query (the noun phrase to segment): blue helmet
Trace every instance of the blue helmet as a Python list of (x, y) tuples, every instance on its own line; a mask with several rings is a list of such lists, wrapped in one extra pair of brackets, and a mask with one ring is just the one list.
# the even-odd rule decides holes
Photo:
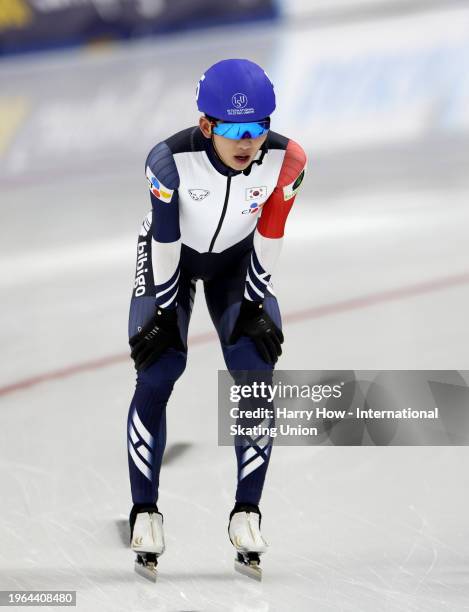
[(220, 61), (209, 68), (202, 76), (197, 86), (196, 93), (196, 98), (199, 111), (217, 119), (232, 122), (247, 122), (258, 121), (270, 116), (276, 106), (274, 88), (272, 83), (263, 69), (255, 63), (245, 59), (229, 59)]

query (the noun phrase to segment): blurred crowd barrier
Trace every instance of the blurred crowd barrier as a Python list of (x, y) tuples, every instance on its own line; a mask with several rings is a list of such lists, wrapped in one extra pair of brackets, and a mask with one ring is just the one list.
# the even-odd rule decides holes
[(285, 15), (290, 18), (301, 18), (310, 17), (320, 21), (323, 18), (343, 19), (354, 18), (360, 19), (366, 14), (390, 14), (400, 11), (426, 9), (439, 6), (443, 8), (452, 5), (454, 6), (467, 4), (467, 0), (285, 0), (282, 4), (282, 8)]
[(275, 0), (231, 0), (227, 3), (216, 0), (0, 0), (0, 54), (4, 54), (120, 39), (126, 39), (227, 23), (231, 24), (250, 20), (271, 19), (277, 16), (277, 6)]
[[(133, 172), (155, 142), (197, 121), (195, 87), (200, 75), (215, 61), (228, 57), (248, 57), (264, 67), (276, 85), (277, 105), (273, 128), (300, 141), (310, 154), (310, 160), (335, 158), (349, 175), (347, 185), (366, 167), (367, 181), (382, 180), (385, 172), (393, 182), (397, 172), (406, 172), (409, 181), (427, 181), (444, 173), (452, 185), (467, 180), (466, 162), (469, 127), (469, 7), (419, 11), (324, 26), (286, 20), (276, 24), (214, 29), (210, 35), (190, 32), (138, 46), (122, 45), (109, 54), (77, 54), (60, 61), (57, 53), (46, 62), (5, 62), (0, 68), (0, 180), (15, 183), (37, 177), (58, 179), (58, 173), (73, 184), (74, 176), (91, 172)], [(378, 151), (379, 167), (374, 170)]]
[(318, 23), (322, 21), (353, 18), (359, 19), (366, 13), (391, 13), (396, 10), (414, 9), (418, 7), (427, 8), (432, 5), (464, 4), (467, 0), (231, 0), (227, 3), (216, 0), (0, 0), (0, 56), (14, 53), (89, 44), (93, 44), (152, 35), (163, 35), (193, 29), (227, 24), (234, 25), (241, 23), (281, 19), (285, 21), (312, 19)]
[(302, 138), (314, 143), (315, 150), (331, 150), (422, 138), (431, 133), (448, 134), (469, 131), (469, 12), (467, 8), (400, 15), (391, 19), (370, 20), (324, 28), (297, 30), (284, 46), (277, 72), (289, 80), (281, 93), (280, 113), (282, 122), (294, 129), (302, 124)]

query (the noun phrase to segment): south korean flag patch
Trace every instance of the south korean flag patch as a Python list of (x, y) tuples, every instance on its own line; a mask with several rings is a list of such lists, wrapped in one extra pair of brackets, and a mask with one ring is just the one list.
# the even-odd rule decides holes
[(147, 165), (146, 172), (146, 176), (151, 193), (161, 201), (166, 203), (170, 203), (174, 192), (174, 190), (168, 188), (156, 177)]
[(263, 199), (267, 197), (267, 193), (268, 191), (266, 186), (260, 186), (258, 187), (251, 187), (247, 189), (246, 188), (246, 193), (245, 200), (248, 201), (254, 200)]
[(288, 185), (283, 187), (284, 199), (286, 201), (290, 199), (296, 195), (303, 181), (306, 169), (304, 168), (297, 178), (292, 183)]

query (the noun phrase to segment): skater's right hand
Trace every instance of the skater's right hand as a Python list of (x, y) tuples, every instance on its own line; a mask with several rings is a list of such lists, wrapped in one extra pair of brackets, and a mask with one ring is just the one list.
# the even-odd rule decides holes
[(185, 352), (185, 348), (180, 335), (177, 320), (177, 312), (175, 308), (167, 309), (157, 307), (155, 314), (142, 329), (139, 333), (133, 336), (128, 340), (131, 348), (131, 357), (134, 361), (136, 370), (141, 370), (145, 369), (155, 362), (168, 348), (174, 348)]

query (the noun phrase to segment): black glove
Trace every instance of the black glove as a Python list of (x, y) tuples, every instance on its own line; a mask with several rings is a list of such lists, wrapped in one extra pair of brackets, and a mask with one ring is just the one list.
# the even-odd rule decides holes
[(164, 351), (171, 347), (184, 351), (185, 349), (180, 334), (177, 322), (177, 312), (175, 308), (169, 309), (165, 309), (157, 307), (155, 314), (139, 333), (131, 337), (129, 341), (131, 348), (131, 357), (134, 361), (136, 370), (141, 370), (146, 368), (156, 361)]
[(243, 335), (250, 337), (254, 342), (257, 349), (261, 357), (270, 364), (274, 364), (282, 353), (281, 346), (284, 340), (282, 331), (278, 328), (264, 309), (263, 304), (243, 299), (240, 310), (239, 316), (229, 340), (229, 345), (234, 343)]

